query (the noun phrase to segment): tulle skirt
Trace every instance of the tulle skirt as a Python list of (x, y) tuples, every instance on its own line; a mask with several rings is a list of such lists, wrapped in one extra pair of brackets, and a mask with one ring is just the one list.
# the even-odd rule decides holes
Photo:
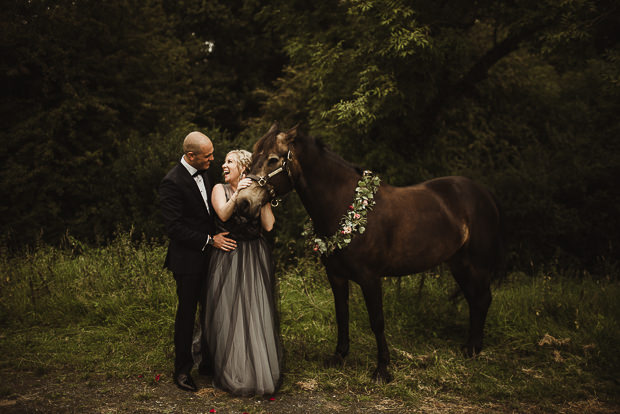
[(238, 241), (236, 250), (229, 252), (217, 250), (212, 254), (207, 287), (205, 310), (205, 334), (212, 360), (214, 385), (235, 395), (262, 395), (275, 393), (281, 384), (281, 373), (282, 351), (279, 336), (274, 284), (274, 270), (269, 248), (263, 238), (249, 241)]

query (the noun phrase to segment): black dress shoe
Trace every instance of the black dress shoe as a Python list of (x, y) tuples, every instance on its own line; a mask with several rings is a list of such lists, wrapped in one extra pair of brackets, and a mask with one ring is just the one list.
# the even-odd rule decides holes
[(185, 391), (196, 392), (198, 389), (192, 378), (189, 374), (180, 374), (176, 376), (174, 381), (177, 386), (181, 389)]

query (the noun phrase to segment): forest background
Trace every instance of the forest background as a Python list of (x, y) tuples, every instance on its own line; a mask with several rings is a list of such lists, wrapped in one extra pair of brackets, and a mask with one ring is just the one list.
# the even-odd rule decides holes
[[(0, 355), (0, 395), (1, 412), (276, 412), (507, 412), (618, 413), (619, 327), (620, 161), (620, 3), (613, 0), (416, 0), (6, 0), (0, 10)], [(157, 197), (160, 180), (181, 157), (181, 141), (191, 130), (203, 130), (215, 142), (215, 160), (209, 171), (213, 183), (220, 181), (223, 156), (232, 148), (250, 148), (278, 120), (283, 129), (297, 125), (349, 161), (377, 173), (384, 182), (403, 186), (450, 174), (467, 175), (492, 190), (504, 211), (508, 269), (502, 284), (494, 285), (494, 300), (485, 329), (486, 347), (478, 359), (463, 359), (458, 352), (467, 328), (467, 309), (462, 299), (447, 300), (457, 286), (444, 267), (382, 283), (394, 382), (371, 385), (369, 375), (375, 367), (376, 349), (359, 286), (351, 284), (351, 352), (344, 367), (325, 369), (323, 359), (335, 346), (336, 330), (332, 294), (323, 269), (300, 237), (306, 213), (294, 192), (276, 210), (275, 249), (282, 337), (286, 355), (285, 381), (275, 401), (235, 399), (211, 388), (203, 377), (196, 399), (178, 391), (171, 380), (175, 299), (174, 278), (162, 266), (167, 244)]]
[[(349, 161), (376, 172), (385, 182), (403, 186), (442, 175), (467, 175), (491, 188), (505, 213), (509, 265), (523, 269), (551, 265), (603, 275), (617, 268), (620, 231), (618, 176), (620, 172), (620, 5), (613, 0), (459, 1), (344, 0), (340, 1), (172, 0), (26, 0), (5, 2), (0, 14), (2, 70), (0, 173), (0, 219), (3, 253), (14, 254), (42, 243), (56, 245), (68, 235), (91, 245), (105, 245), (120, 231), (164, 243), (156, 190), (161, 179), (181, 155), (181, 141), (188, 131), (200, 129), (213, 139), (217, 156), (209, 172), (213, 183), (221, 180), (219, 167), (228, 149), (250, 147), (277, 120), (283, 128), (297, 124)], [(307, 253), (298, 241), (305, 212), (294, 194), (277, 211), (276, 255), (283, 261)]]

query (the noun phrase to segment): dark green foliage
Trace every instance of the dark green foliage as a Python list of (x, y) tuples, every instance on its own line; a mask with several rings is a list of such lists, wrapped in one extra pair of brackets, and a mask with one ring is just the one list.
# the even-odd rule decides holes
[[(135, 228), (138, 233), (161, 236), (157, 202), (157, 187), (164, 174), (181, 157), (181, 140), (191, 130), (200, 129), (212, 136), (217, 145), (230, 138), (229, 130), (237, 132), (242, 128), (243, 118), (256, 113), (257, 106), (250, 92), (277, 75), (281, 56), (271, 51), (274, 41), (263, 41), (258, 32), (262, 23), (253, 20), (255, 6), (241, 2), (234, 6), (206, 2), (124, 1), (36, 1), (11, 3), (2, 10), (3, 94), (0, 106), (2, 113), (2, 136), (0, 190), (3, 196), (0, 212), (3, 237), (11, 247), (31, 244), (40, 237), (56, 243), (67, 229), (80, 238), (93, 241), (108, 238), (118, 228)], [(214, 177), (219, 177), (219, 171), (212, 171)]]
[[(494, 192), (505, 212), (507, 234), (514, 263), (546, 262), (557, 256), (568, 265), (578, 262), (591, 268), (616, 256), (620, 221), (611, 213), (620, 200), (615, 180), (619, 164), (620, 92), (617, 39), (611, 35), (610, 26), (620, 22), (620, 9), (611, 3), (584, 1), (567, 3), (547, 2), (476, 2), (468, 6), (449, 2), (422, 2), (413, 6), (403, 1), (368, 2), (351, 0), (327, 11), (319, 4), (293, 3), (305, 12), (295, 16), (295, 26), (286, 31), (291, 64), (266, 103), (264, 119), (281, 118), (290, 122), (300, 120), (346, 158), (378, 172), (387, 181), (400, 186), (443, 175), (461, 174), (482, 182)], [(321, 30), (311, 30), (315, 10), (324, 12)]]
[[(170, 132), (172, 127), (183, 121), (181, 88), (185, 79), (174, 67), (186, 65), (185, 49), (172, 37), (162, 9), (154, 2), (56, 2), (12, 2), (13, 9), (3, 10), (4, 19), (8, 20), (5, 46), (8, 69), (3, 80), (10, 88), (2, 100), (3, 139), (2, 193), (7, 195), (2, 208), (3, 231), (10, 231), (9, 239), (20, 244), (34, 240), (40, 231), (47, 240), (57, 240), (69, 227), (79, 236), (107, 235), (125, 214), (122, 197), (129, 191), (113, 165), (125, 156), (125, 144), (133, 140), (133, 150), (143, 154), (161, 145), (157, 137)], [(170, 155), (169, 151), (160, 147), (161, 154)]]
[[(512, 264), (551, 262), (554, 258), (594, 270), (618, 256), (620, 221), (616, 212), (620, 194), (615, 183), (620, 161), (620, 51), (616, 32), (620, 22), (620, 9), (615, 1), (485, 1), (472, 3), (398, 0), (294, 1), (275, 0), (264, 4), (252, 0), (214, 1), (125, 0), (112, 1), (10, 1), (0, 12), (2, 38), (0, 184), (0, 225), (3, 238), (12, 249), (43, 239), (56, 243), (67, 230), (86, 241), (108, 240), (117, 228), (134, 228), (136, 234), (161, 237), (156, 193), (159, 180), (180, 156), (180, 143), (187, 132), (200, 128), (214, 139), (217, 158), (210, 173), (213, 181), (220, 180), (219, 165), (226, 151), (234, 147), (250, 148), (276, 119), (286, 128), (298, 123), (348, 160), (378, 173), (384, 181), (403, 186), (441, 175), (464, 174), (489, 186), (503, 206)], [(280, 260), (303, 252), (296, 243), (305, 214), (295, 195), (277, 213), (278, 225), (276, 244)]]

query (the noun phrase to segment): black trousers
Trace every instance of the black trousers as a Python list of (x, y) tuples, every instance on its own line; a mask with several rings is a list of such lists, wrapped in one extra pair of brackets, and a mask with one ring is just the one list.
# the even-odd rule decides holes
[[(197, 307), (201, 316), (199, 318), (201, 328), (204, 326), (204, 302), (206, 298), (205, 290), (206, 284), (206, 272), (198, 274), (175, 274), (177, 289), (178, 304), (175, 321), (174, 343), (175, 347), (175, 376), (182, 374), (189, 374), (193, 367), (194, 363), (194, 359), (192, 353), (192, 346), (194, 335), (194, 330)], [(201, 360), (201, 368), (210, 369), (210, 359), (208, 355), (208, 349), (205, 337), (201, 334), (200, 342)]]

